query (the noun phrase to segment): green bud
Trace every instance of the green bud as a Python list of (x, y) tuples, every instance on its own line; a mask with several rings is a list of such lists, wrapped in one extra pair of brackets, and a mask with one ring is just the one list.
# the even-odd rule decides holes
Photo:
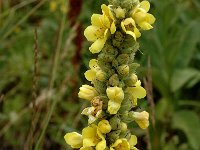
[(116, 68), (118, 67), (118, 61), (117, 60), (113, 60), (112, 62), (112, 66)]
[(132, 107), (132, 103), (130, 99), (129, 99), (127, 94), (125, 94), (125, 97), (121, 104), (121, 106), (119, 112), (119, 113), (123, 114), (124, 112), (129, 111)]
[(124, 39), (124, 38), (123, 34), (119, 31), (116, 31), (113, 38), (112, 37), (112, 42), (113, 46), (117, 47), (121, 47), (120, 46), (122, 43)]
[(132, 74), (124, 81), (126, 85), (132, 87), (130, 86), (134, 86), (138, 79), (137, 75), (133, 73), (134, 74)]
[(100, 98), (103, 102), (102, 110), (103, 108), (103, 110), (107, 110), (108, 106), (108, 102), (109, 100), (107, 96), (100, 96)]
[(122, 122), (121, 123), (121, 131), (123, 132), (127, 131), (128, 128), (126, 123)]
[(131, 54), (136, 52), (139, 48), (139, 43), (135, 41), (134, 40), (132, 36), (128, 35), (127, 34), (123, 42), (119, 47), (120, 52), (124, 54), (124, 53), (127, 54)]
[(124, 113), (121, 117), (121, 121), (125, 123), (129, 123), (133, 121), (133, 120), (134, 119), (129, 116), (129, 112), (127, 111), (125, 112)]
[(112, 130), (116, 130), (121, 129), (121, 122), (120, 118), (115, 115), (115, 116), (110, 119), (109, 122), (112, 128)]
[(125, 76), (129, 75), (129, 66), (127, 65), (122, 65), (118, 67), (117, 70), (120, 75)]
[(98, 55), (98, 60), (101, 60), (107, 62), (112, 62), (115, 58), (115, 56), (108, 54), (102, 53)]
[(112, 68), (112, 66), (108, 63), (100, 59), (98, 59), (98, 64), (101, 69), (105, 72), (107, 72), (111, 70)]
[(121, 133), (120, 136), (120, 138), (126, 138), (128, 141), (131, 137), (131, 132), (129, 130), (125, 130), (127, 131)]
[(107, 135), (108, 140), (112, 143), (114, 143), (118, 138), (119, 140), (119, 136), (121, 132), (121, 130), (115, 130), (117, 131), (112, 131), (109, 133)]
[(133, 63), (129, 64), (129, 69), (130, 73), (135, 73), (136, 69), (141, 66), (139, 65), (141, 64), (136, 63)]
[(127, 54), (122, 54), (117, 57), (117, 62), (118, 60), (119, 65), (126, 64), (129, 62), (129, 55)]
[(112, 45), (106, 44), (105, 44), (104, 48), (102, 50), (103, 53), (115, 56), (116, 57), (118, 53), (118, 52)]
[(119, 82), (119, 79), (117, 74), (115, 74), (111, 76), (109, 80), (109, 84), (114, 87), (114, 86), (118, 86)]
[(106, 92), (106, 88), (107, 88), (105, 83), (97, 80), (94, 80), (93, 83), (95, 88), (98, 92), (99, 93), (105, 93)]
[(96, 75), (96, 79), (103, 82), (104, 81), (106, 80), (106, 73), (101, 70), (100, 70), (98, 71), (97, 71)]

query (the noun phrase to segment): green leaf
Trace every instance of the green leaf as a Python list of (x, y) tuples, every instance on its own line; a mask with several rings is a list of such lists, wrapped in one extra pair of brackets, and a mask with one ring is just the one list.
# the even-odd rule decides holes
[[(181, 88), (182, 88), (187, 82), (190, 86), (196, 84), (200, 79), (200, 71), (197, 70), (192, 68), (185, 68), (187, 69), (177, 70), (175, 71), (172, 77), (171, 84), (171, 88), (173, 92), (174, 92), (180, 89)], [(192, 82), (192, 84), (189, 83)], [(196, 82), (193, 82), (194, 81)]]
[(199, 150), (200, 148), (200, 141), (199, 143), (200, 135), (200, 129), (199, 131), (200, 125), (200, 121), (199, 116), (195, 113), (191, 111), (187, 110), (180, 110), (182, 111), (177, 111), (174, 115), (172, 119), (172, 128), (177, 129), (178, 129), (182, 130), (185, 134), (191, 147), (195, 150)]

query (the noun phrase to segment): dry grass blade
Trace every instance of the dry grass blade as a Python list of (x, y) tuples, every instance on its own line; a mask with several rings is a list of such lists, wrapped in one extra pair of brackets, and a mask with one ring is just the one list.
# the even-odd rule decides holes
[(32, 148), (32, 146), (31, 146), (33, 142), (33, 134), (35, 130), (40, 114), (40, 110), (41, 106), (36, 106), (37, 93), (37, 89), (38, 73), (38, 37), (37, 30), (35, 27), (34, 36), (34, 72), (33, 79), (32, 94), (33, 114), (33, 116), (31, 124), (30, 130), (28, 134), (27, 141), (26, 141), (24, 146), (24, 150), (31, 150)]

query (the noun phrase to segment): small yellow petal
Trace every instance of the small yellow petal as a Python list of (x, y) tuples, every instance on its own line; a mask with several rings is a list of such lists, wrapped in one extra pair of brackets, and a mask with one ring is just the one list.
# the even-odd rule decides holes
[(134, 28), (134, 32), (136, 36), (136, 38), (138, 38), (142, 35), (141, 34), (137, 28)]
[(67, 144), (71, 146), (73, 148), (78, 148), (82, 147), (83, 143), (82, 135), (79, 134), (75, 132), (70, 132), (72, 133), (67, 133), (64, 137), (65, 140)]
[(96, 70), (99, 66), (98, 65), (98, 60), (96, 59), (91, 59), (89, 62), (89, 66), (92, 70)]
[(121, 103), (116, 101), (110, 100), (109, 99), (108, 106), (108, 112), (111, 114), (116, 114), (120, 108), (121, 104)]
[(141, 29), (145, 30), (149, 30), (153, 28), (148, 22), (143, 22), (139, 24), (138, 24), (141, 28)]
[(98, 30), (99, 28), (95, 26), (89, 26), (85, 29), (84, 34), (88, 41), (94, 42), (95, 41), (98, 39), (96, 32), (98, 32)]
[(149, 24), (153, 24), (154, 23), (156, 19), (155, 18), (152, 14), (147, 13), (146, 20)]
[(103, 48), (106, 41), (105, 39), (97, 39), (91, 46), (89, 49), (93, 54), (95, 53), (99, 53), (102, 49)]
[(106, 146), (106, 140), (103, 140), (96, 145), (96, 150), (105, 150)]
[(87, 70), (84, 74), (86, 79), (89, 81), (93, 81), (96, 77), (96, 72), (93, 70)]
[(131, 135), (131, 137), (128, 142), (129, 142), (131, 148), (132, 150), (137, 143), (137, 137), (135, 135)]
[(125, 33), (131, 35), (134, 39), (136, 42), (136, 37), (135, 33), (131, 31), (128, 31)]
[(116, 26), (114, 22), (110, 25), (112, 26), (110, 28), (111, 34), (114, 34), (116, 31)]
[(129, 90), (131, 94), (135, 96), (133, 97), (139, 98), (140, 99), (145, 97), (146, 95), (146, 91), (143, 87), (139, 86), (135, 86), (137, 87), (130, 87), (126, 88), (128, 89), (128, 92)]
[(102, 25), (103, 15), (97, 14), (93, 14), (91, 18), (91, 23), (94, 27), (95, 26), (101, 27)]
[(150, 3), (147, 1), (145, 0), (140, 3), (140, 8), (144, 9), (147, 13), (148, 12), (150, 8)]

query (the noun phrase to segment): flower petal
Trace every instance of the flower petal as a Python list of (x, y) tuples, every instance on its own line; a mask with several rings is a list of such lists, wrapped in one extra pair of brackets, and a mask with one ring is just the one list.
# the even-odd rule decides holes
[(82, 135), (79, 134), (75, 132), (70, 132), (72, 133), (67, 133), (64, 137), (65, 140), (67, 144), (71, 146), (73, 148), (78, 148), (82, 147), (83, 143)]
[(95, 41), (98, 39), (96, 32), (98, 32), (98, 30), (99, 28), (95, 26), (89, 26), (85, 29), (84, 34), (88, 41), (94, 42)]
[(96, 77), (96, 72), (93, 70), (87, 70), (84, 74), (86, 79), (89, 81), (93, 81)]
[(147, 13), (148, 12), (150, 8), (150, 3), (147, 1), (145, 0), (140, 3), (140, 8), (144, 9)]
[(128, 142), (129, 142), (131, 148), (132, 150), (137, 143), (137, 137), (135, 135), (131, 135), (131, 137)]
[(103, 140), (96, 145), (96, 150), (105, 150), (106, 146), (106, 140)]
[(116, 114), (120, 108), (121, 104), (121, 102), (112, 100), (109, 100), (108, 103), (108, 112), (111, 114)]
[(105, 39), (97, 39), (91, 46), (89, 49), (93, 54), (95, 53), (99, 53), (102, 49), (103, 48), (106, 41)]
[(93, 26), (102, 27), (102, 25), (103, 15), (97, 14), (93, 14), (91, 18), (91, 23)]

